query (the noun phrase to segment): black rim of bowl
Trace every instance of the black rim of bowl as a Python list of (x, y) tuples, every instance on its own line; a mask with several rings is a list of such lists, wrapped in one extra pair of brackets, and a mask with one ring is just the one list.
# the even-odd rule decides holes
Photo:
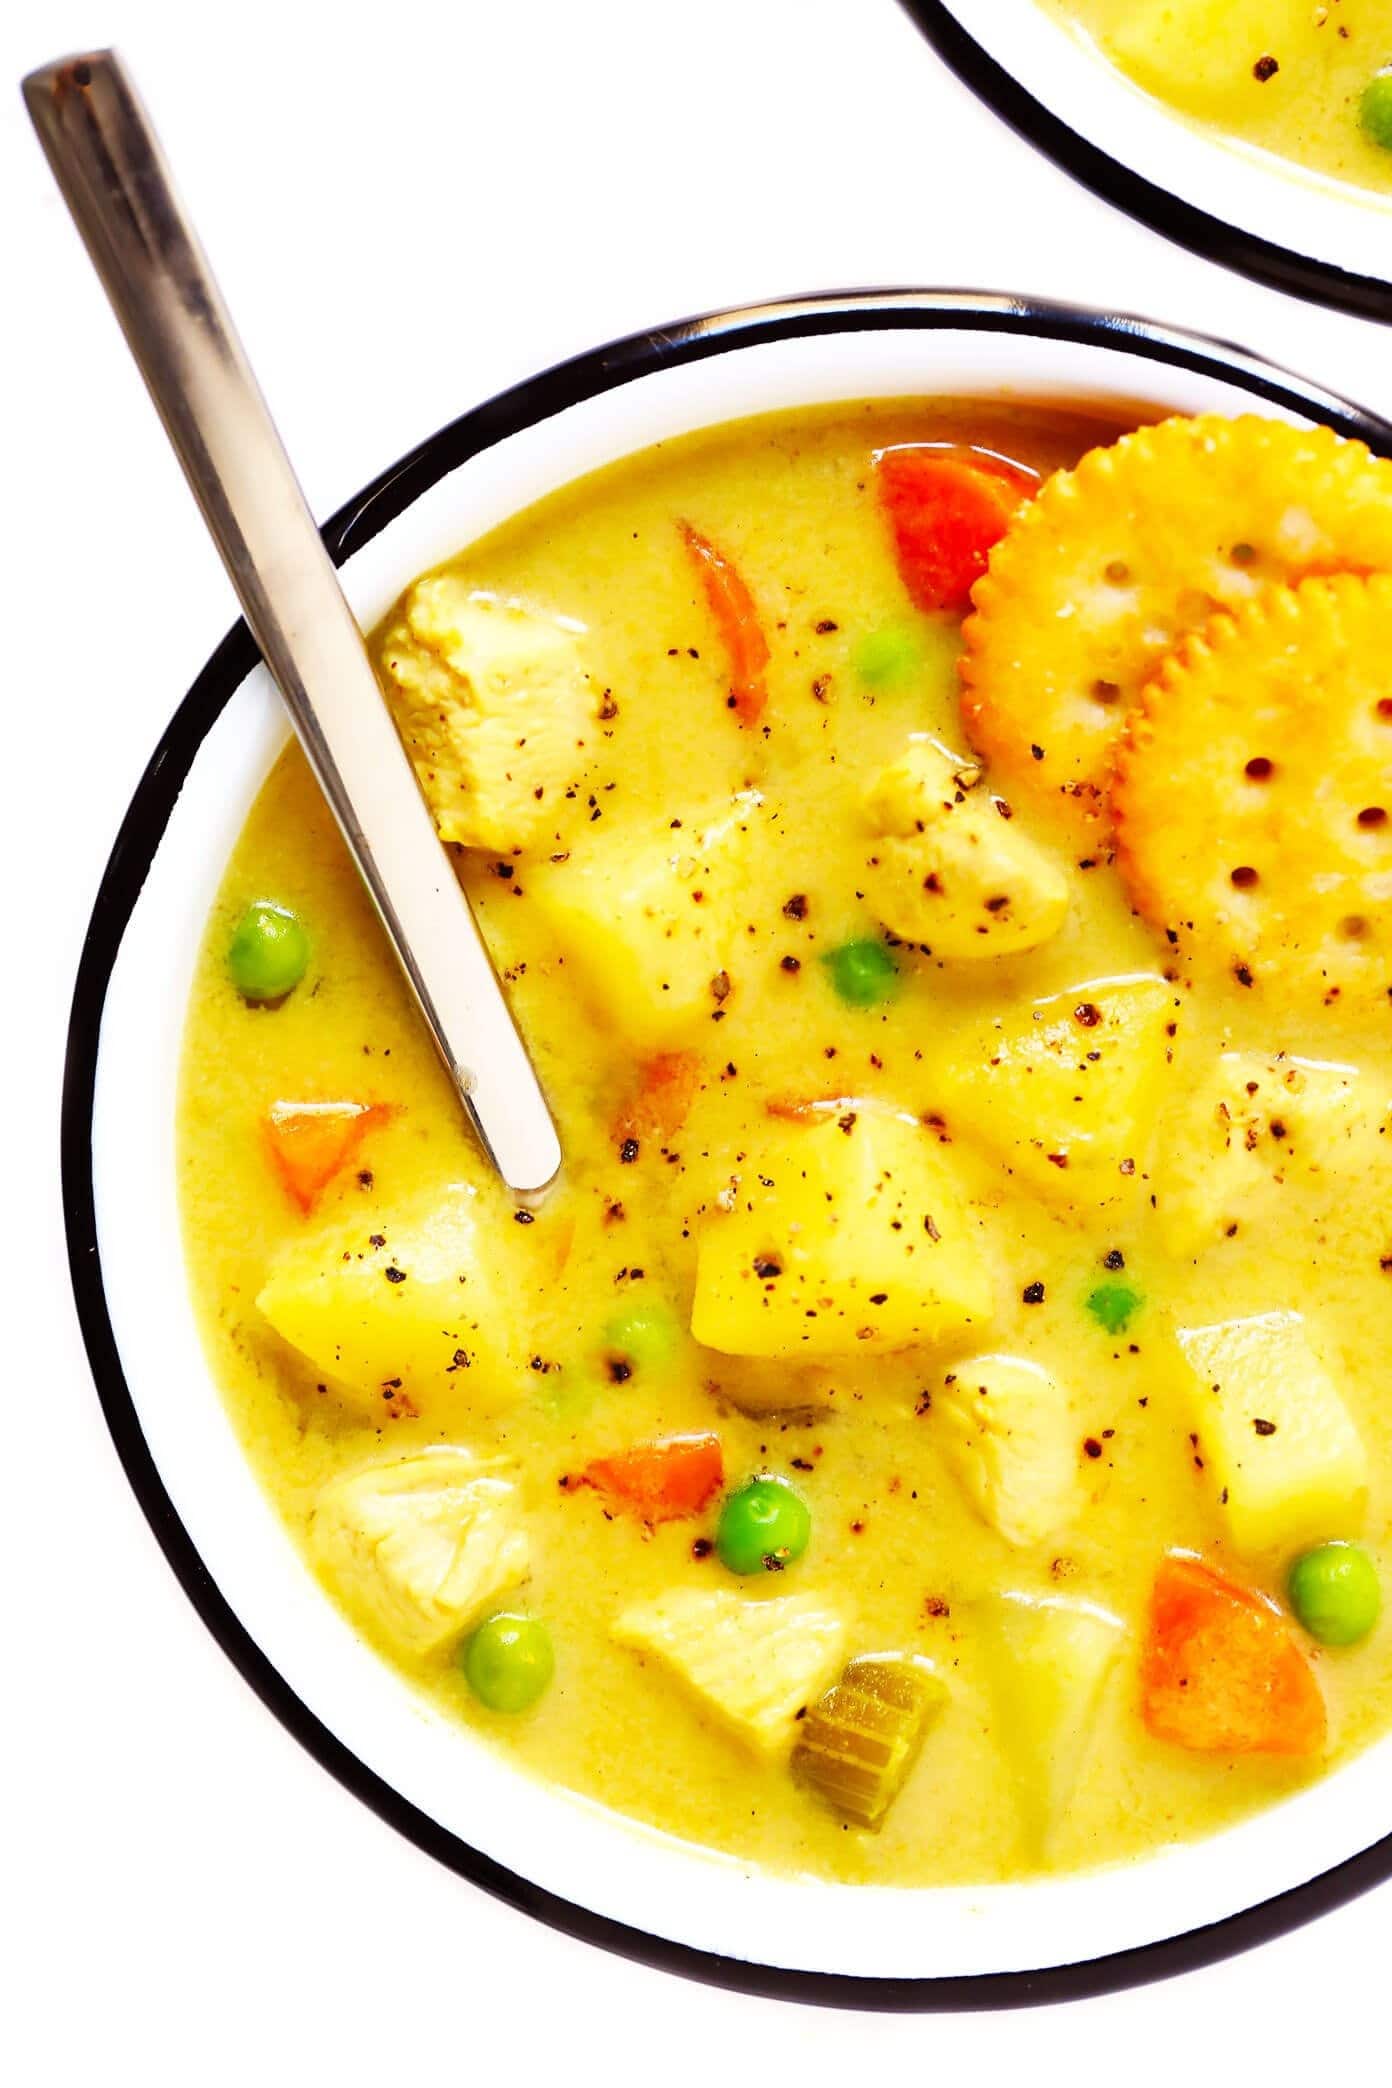
[(899, 0), (904, 9), (949, 68), (993, 112), (1076, 181), (1151, 230), (1211, 262), (1286, 293), (1367, 319), (1392, 322), (1392, 281), (1348, 271), (1335, 263), (1273, 242), (1179, 198), (1111, 156), (1055, 114), (980, 45), (943, 0)]
[[(105, 1297), (96, 1219), (92, 1145), (94, 1098), (105, 995), (122, 940), (180, 792), (206, 735), (260, 658), (241, 622), (222, 641), (179, 706), (147, 767), (118, 833), (95, 900), (74, 990), (63, 1090), (62, 1177), (70, 1266), (78, 1315), (99, 1398), (122, 1466), (164, 1554), (205, 1625), (266, 1706), (324, 1768), (405, 1838), (464, 1878), (560, 1931), (669, 1972), (743, 1992), (811, 2003), (884, 2010), (990, 2009), (1084, 1997), (1177, 1974), (1277, 1936), (1392, 1875), (1392, 1834), (1312, 1881), (1213, 1925), (1099, 1958), (1041, 1970), (932, 1977), (872, 1977), (812, 1972), (725, 1957), (637, 1929), (551, 1894), (464, 1843), (384, 1781), (308, 1708), (247, 1631), (211, 1577), (161, 1478), (125, 1377)], [(1392, 427), (1331, 394), (1222, 344), (1125, 317), (998, 296), (897, 290), (823, 295), (710, 314), (628, 337), (545, 370), (466, 413), (418, 446), (335, 514), (322, 533), (338, 565), (467, 458), (576, 404), (653, 372), (768, 341), (869, 330), (966, 330), (1099, 346), (1158, 365), (1235, 381), (1256, 398), (1313, 417), (1392, 455)]]

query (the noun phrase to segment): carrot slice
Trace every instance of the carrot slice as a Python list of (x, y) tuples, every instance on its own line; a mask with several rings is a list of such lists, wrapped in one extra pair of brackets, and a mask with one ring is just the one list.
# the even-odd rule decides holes
[(753, 725), (765, 709), (768, 696), (763, 676), (771, 655), (752, 596), (735, 566), (709, 541), (684, 520), (677, 523), (685, 545), (700, 574), (708, 605), (720, 631), (730, 670), (730, 703), (742, 725)]
[(668, 1144), (683, 1125), (699, 1089), (701, 1060), (695, 1052), (673, 1052), (656, 1055), (644, 1064), (637, 1089), (621, 1111), (615, 1125), (615, 1137), (620, 1145), (635, 1139), (640, 1147), (647, 1140), (662, 1146)]
[(661, 1439), (640, 1444), (614, 1456), (590, 1462), (582, 1476), (583, 1481), (649, 1524), (690, 1517), (702, 1512), (720, 1488), (723, 1480), (723, 1459), (719, 1438), (712, 1433)]
[(347, 1101), (311, 1103), (276, 1101), (267, 1112), (262, 1122), (270, 1154), (289, 1195), (304, 1213), (310, 1211), (329, 1183), (353, 1159), (368, 1129), (391, 1114), (386, 1105)]
[(1233, 1754), (1258, 1753), (1299, 1756), (1320, 1752), (1326, 1739), (1326, 1710), (1318, 1682), (1273, 1603), (1192, 1555), (1172, 1554), (1162, 1562), (1154, 1585), (1149, 1631), (1141, 1662), (1142, 1716), (1151, 1734), (1195, 1751)]
[(1016, 511), (1037, 488), (1034, 478), (982, 453), (931, 446), (904, 446), (880, 452), (875, 462), (879, 499), (892, 533), (900, 573), (914, 606), (923, 611), (965, 612), (973, 585), (985, 570), (990, 550), (1004, 533)]

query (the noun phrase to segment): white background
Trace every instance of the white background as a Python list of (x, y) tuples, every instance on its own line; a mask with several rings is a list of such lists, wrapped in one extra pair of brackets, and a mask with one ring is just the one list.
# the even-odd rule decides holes
[(1157, 1988), (1020, 2015), (866, 2018), (723, 1995), (604, 1956), (532, 1924), (433, 1866), (338, 1789), (267, 1716), (197, 1622), (127, 1492), (88, 1379), (67, 1290), (57, 1177), (57, 1113), (67, 998), (91, 899), (119, 819), (164, 720), (233, 615), (230, 594), (35, 147), (10, 81), (63, 49), (115, 41), (136, 69), (317, 513), (328, 514), (385, 463), (480, 396), (594, 341), (701, 308), (813, 287), (920, 283), (1034, 291), (1208, 328), (1392, 413), (1392, 357), (1378, 329), (1228, 279), (1088, 199), (972, 104), (890, 0), (383, 0), (243, 0), (218, 8), (159, 0), (6, 0), (0, 12), (0, 532), (7, 538), (0, 973), (4, 997), (3, 1513), (0, 1517), (0, 2077), (20, 2088), (87, 2082), (409, 2084), (466, 2077), (832, 2083), (867, 2062), (903, 2077), (1091, 2085), (1115, 2067), (1129, 2083), (1242, 2075), (1281, 2088), (1385, 2043), (1382, 2015), (1392, 1888), (1244, 1958)]

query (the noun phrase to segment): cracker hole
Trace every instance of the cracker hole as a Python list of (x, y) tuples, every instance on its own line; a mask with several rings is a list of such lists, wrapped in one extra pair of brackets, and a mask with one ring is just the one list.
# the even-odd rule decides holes
[(1230, 873), (1230, 882), (1236, 889), (1245, 890), (1254, 888), (1260, 881), (1258, 872), (1253, 866), (1245, 865), (1234, 868)]
[(1239, 567), (1248, 567), (1255, 563), (1258, 555), (1257, 548), (1252, 544), (1246, 541), (1233, 544), (1230, 553), (1230, 562)]
[(1257, 782), (1268, 782), (1275, 772), (1275, 763), (1265, 756), (1258, 756), (1250, 759), (1245, 766), (1245, 774), (1251, 780)]
[(1094, 701), (1103, 706), (1109, 707), (1117, 703), (1121, 695), (1121, 684), (1098, 677), (1091, 685), (1090, 693)]
[(1363, 808), (1357, 815), (1357, 824), (1361, 829), (1375, 829), (1386, 825), (1388, 815), (1384, 807), (1376, 805)]
[(1360, 941), (1366, 939), (1370, 932), (1370, 924), (1364, 916), (1352, 914), (1340, 919), (1337, 932), (1342, 939), (1349, 941)]
[(1117, 559), (1109, 562), (1104, 569), (1104, 577), (1113, 586), (1126, 586), (1132, 578), (1130, 566), (1123, 560)]

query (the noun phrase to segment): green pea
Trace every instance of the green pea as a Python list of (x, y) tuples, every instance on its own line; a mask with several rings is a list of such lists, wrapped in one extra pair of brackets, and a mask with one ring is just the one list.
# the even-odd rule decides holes
[(229, 943), (227, 962), (234, 985), (246, 1000), (256, 1003), (278, 1000), (290, 992), (302, 979), (310, 959), (309, 937), (299, 916), (290, 909), (272, 901), (258, 901), (247, 907)]
[(889, 689), (912, 679), (923, 667), (924, 651), (920, 638), (912, 628), (903, 624), (890, 624), (867, 633), (856, 642), (851, 653), (851, 666), (858, 679), (871, 689)]
[(1088, 1296), (1085, 1302), (1088, 1310), (1109, 1335), (1123, 1332), (1143, 1302), (1142, 1294), (1127, 1282), (1106, 1282), (1095, 1288)]
[[(650, 1303), (637, 1306), (610, 1319), (603, 1330), (604, 1345), (611, 1362), (611, 1376), (616, 1377), (638, 1371), (647, 1372), (656, 1371), (671, 1361), (676, 1351), (679, 1329), (671, 1312), (661, 1304)], [(627, 1371), (614, 1371), (613, 1364), (627, 1365)]]
[(1392, 151), (1392, 64), (1375, 73), (1363, 91), (1360, 101), (1360, 123), (1365, 134), (1375, 145)]
[(799, 1492), (774, 1476), (755, 1477), (725, 1499), (719, 1518), (716, 1537), (717, 1554), (728, 1570), (743, 1576), (763, 1570), (776, 1571), (803, 1556), (811, 1534), (811, 1512)]
[(1380, 1579), (1373, 1561), (1362, 1547), (1348, 1542), (1329, 1542), (1300, 1555), (1290, 1568), (1287, 1587), (1292, 1609), (1305, 1630), (1323, 1645), (1349, 1646), (1366, 1637), (1377, 1621), (1381, 1609)]
[(461, 1659), (464, 1674), (475, 1696), (491, 1711), (514, 1715), (533, 1707), (554, 1677), (554, 1653), (549, 1633), (543, 1621), (525, 1614), (500, 1612), (486, 1619), (465, 1643)]
[(851, 1006), (872, 1007), (889, 1001), (898, 990), (899, 976), (897, 967), (882, 941), (865, 937), (843, 944), (823, 955), (822, 962), (839, 997)]

